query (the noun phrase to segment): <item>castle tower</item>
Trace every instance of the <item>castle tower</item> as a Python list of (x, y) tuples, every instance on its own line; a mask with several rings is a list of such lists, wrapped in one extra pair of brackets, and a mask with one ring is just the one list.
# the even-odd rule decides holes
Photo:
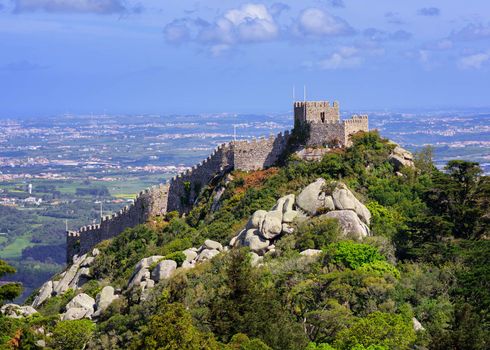
[(327, 123), (340, 122), (339, 102), (335, 101), (332, 107), (328, 101), (306, 101), (304, 102), (294, 102), (294, 116), (295, 126), (303, 125), (307, 123)]
[(340, 119), (339, 103), (335, 101), (332, 106), (328, 101), (305, 101), (303, 102), (294, 102), (294, 130), (305, 147), (342, 147), (350, 145), (350, 137), (354, 134), (360, 131), (368, 131), (368, 117), (364, 115), (360, 116), (355, 115), (351, 119), (343, 120)]

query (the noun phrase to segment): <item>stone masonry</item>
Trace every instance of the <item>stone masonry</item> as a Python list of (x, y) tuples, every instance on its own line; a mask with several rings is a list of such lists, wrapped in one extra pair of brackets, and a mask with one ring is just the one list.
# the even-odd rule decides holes
[[(292, 135), (288, 130), (277, 135), (250, 141), (234, 141), (218, 146), (209, 157), (200, 163), (173, 178), (165, 184), (155, 186), (140, 193), (131, 205), (125, 207), (117, 213), (102, 218), (100, 224), (84, 226), (77, 231), (67, 231), (67, 262), (71, 262), (73, 257), (88, 252), (99, 242), (116, 236), (126, 229), (146, 222), (150, 217), (163, 215), (171, 211), (176, 211), (181, 214), (189, 212), (202, 189), (209, 183), (220, 179), (222, 175), (234, 169), (246, 171), (263, 169), (274, 165), (285, 151)], [(332, 107), (328, 102), (323, 101), (315, 102), (294, 102), (294, 113), (295, 129), (293, 133), (301, 129), (306, 130), (307, 134), (302, 146), (315, 147), (350, 146), (350, 135), (360, 131), (368, 131), (368, 117), (364, 115), (359, 116), (355, 115), (350, 119), (341, 121), (338, 102), (334, 102)]]

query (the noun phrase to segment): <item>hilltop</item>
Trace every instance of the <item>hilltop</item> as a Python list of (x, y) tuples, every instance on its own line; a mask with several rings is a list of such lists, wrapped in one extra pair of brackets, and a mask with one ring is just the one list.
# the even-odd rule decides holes
[[(489, 182), (476, 163), (450, 161), (445, 172), (438, 171), (431, 163), (430, 150), (415, 155), (413, 163), (400, 164), (393, 160), (397, 147), (373, 131), (352, 136), (352, 146), (325, 152), (320, 161), (306, 161), (293, 152), (285, 157), (281, 166), (255, 171), (230, 171), (203, 187), (188, 213), (169, 212), (164, 216), (150, 217), (146, 223), (127, 229), (118, 236), (100, 243), (88, 253), (78, 257), (66, 271), (49, 282), (29, 300), (37, 308), (23, 307), (16, 314), (32, 315), (18, 319), (1, 317), (5, 344), (45, 342), (53, 348), (82, 348), (85, 343), (89, 349), (127, 348), (142, 349), (408, 349), (414, 347), (436, 349), (459, 348), (483, 349), (487, 347), (489, 318), (488, 217)], [(51, 282), (52, 293), (46, 293)]]

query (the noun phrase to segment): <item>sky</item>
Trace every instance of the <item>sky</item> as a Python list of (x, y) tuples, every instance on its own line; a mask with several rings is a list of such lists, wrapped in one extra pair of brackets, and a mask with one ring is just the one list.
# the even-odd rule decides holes
[(240, 1), (96, 0), (0, 0), (0, 118), (23, 116), (35, 117), (68, 113), (141, 113), (180, 114), (234, 112), (241, 113), (285, 112), (291, 109), (294, 88), (297, 99), (303, 99), (304, 86), (309, 100), (339, 100), (342, 107), (351, 110), (385, 109), (389, 110), (490, 107), (490, 0), (321, 0), (244, 2)]

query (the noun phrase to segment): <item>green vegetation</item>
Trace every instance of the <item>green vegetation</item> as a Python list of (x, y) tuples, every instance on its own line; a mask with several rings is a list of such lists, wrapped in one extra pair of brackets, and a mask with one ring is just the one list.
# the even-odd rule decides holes
[[(337, 221), (318, 217), (295, 224), (295, 233), (283, 236), (277, 243), (275, 254), (265, 257), (263, 266), (252, 267), (247, 249), (234, 249), (192, 269), (177, 271), (172, 278), (159, 283), (141, 300), (138, 290), (129, 291), (111, 305), (98, 321), (92, 338), (90, 328), (77, 344), (87, 344), (87, 349), (208, 349), (375, 350), (424, 348), (431, 349), (488, 349), (490, 342), (490, 271), (488, 260), (490, 249), (488, 220), (490, 189), (488, 178), (482, 175), (477, 164), (463, 161), (450, 162), (444, 171), (437, 170), (431, 162), (429, 149), (417, 156), (418, 169), (406, 168), (397, 174), (387, 159), (393, 145), (372, 132), (355, 135), (353, 147), (327, 154), (320, 162), (305, 162), (290, 156), (282, 167), (249, 173), (234, 172), (232, 181), (223, 179), (217, 186), (226, 186), (218, 209), (211, 210), (214, 199), (213, 187), (205, 187), (197, 204), (185, 218), (170, 212), (166, 218), (126, 230), (118, 237), (101, 243), (92, 271), (96, 278), (115, 287), (125, 287), (138, 260), (151, 255), (159, 255), (181, 262), (183, 249), (202, 244), (205, 239), (214, 239), (225, 243), (239, 232), (254, 210), (271, 208), (280, 196), (298, 191), (319, 177), (345, 182), (368, 207), (372, 214), (371, 228), (373, 235), (360, 242), (341, 236)], [(52, 298), (39, 310), (43, 318), (37, 321), (54, 333), (53, 339), (75, 339), (80, 335), (63, 324), (58, 333), (54, 331), (61, 322), (52, 320), (74, 293), (70, 291), (63, 296)], [(16, 329), (32, 326), (25, 323), (2, 327), (4, 344), (11, 339)], [(324, 251), (318, 259), (302, 258), (298, 252), (310, 248)], [(100, 284), (92, 283), (83, 288), (92, 295), (100, 289)], [(414, 330), (413, 317), (422, 324), (423, 330)]]

